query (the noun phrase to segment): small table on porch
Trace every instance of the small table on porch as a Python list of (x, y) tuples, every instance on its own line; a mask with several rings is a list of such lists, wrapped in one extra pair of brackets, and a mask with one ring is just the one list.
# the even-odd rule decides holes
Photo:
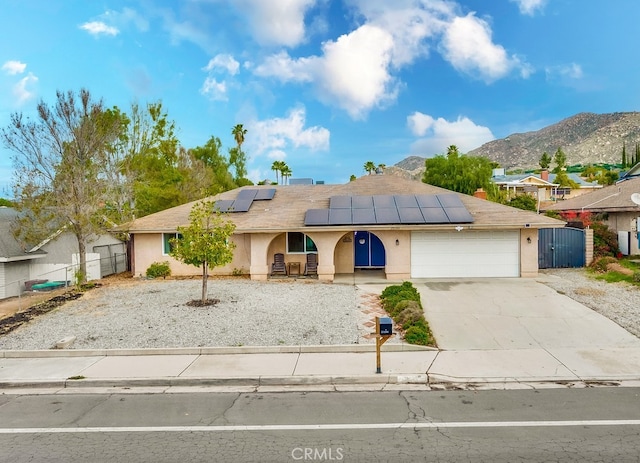
[(288, 275), (291, 276), (300, 276), (301, 272), (301, 266), (300, 262), (289, 262), (288, 265)]

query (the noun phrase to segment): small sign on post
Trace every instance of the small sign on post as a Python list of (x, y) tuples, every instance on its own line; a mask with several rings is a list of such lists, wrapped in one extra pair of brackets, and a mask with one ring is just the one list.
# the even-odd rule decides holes
[(376, 373), (379, 374), (381, 373), (381, 346), (394, 334), (392, 329), (393, 324), (392, 319), (388, 317), (376, 317), (376, 330), (375, 334), (376, 340)]

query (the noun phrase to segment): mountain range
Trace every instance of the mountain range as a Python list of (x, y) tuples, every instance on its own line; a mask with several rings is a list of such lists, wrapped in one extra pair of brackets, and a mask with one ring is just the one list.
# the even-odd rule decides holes
[[(605, 163), (612, 164), (621, 163), (623, 147), (625, 145), (628, 158), (635, 153), (636, 144), (640, 144), (640, 112), (618, 112), (606, 114), (581, 113), (536, 131), (512, 134), (502, 139), (493, 140), (467, 153), (468, 155), (483, 156), (498, 163), (507, 170), (539, 168), (539, 161), (543, 153), (547, 152), (552, 158), (559, 147), (566, 155), (568, 165)], [(393, 166), (411, 172), (412, 177), (424, 170), (424, 157), (411, 155)]]

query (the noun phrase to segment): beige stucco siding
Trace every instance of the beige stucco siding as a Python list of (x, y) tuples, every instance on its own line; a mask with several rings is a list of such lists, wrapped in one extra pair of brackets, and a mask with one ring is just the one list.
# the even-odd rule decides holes
[[(161, 233), (155, 234), (135, 234), (134, 247), (135, 258), (133, 261), (133, 271), (135, 276), (145, 275), (146, 271), (151, 264), (155, 262), (168, 262), (170, 266), (172, 275), (177, 276), (182, 276), (201, 275), (202, 271), (200, 268), (182, 263), (171, 256), (163, 253), (163, 236)], [(237, 271), (248, 275), (250, 268), (251, 246), (250, 236), (245, 234), (232, 235), (231, 240), (236, 246), (234, 253), (234, 258), (232, 262), (224, 266), (215, 268), (210, 270), (210, 274), (215, 275), (230, 275)]]

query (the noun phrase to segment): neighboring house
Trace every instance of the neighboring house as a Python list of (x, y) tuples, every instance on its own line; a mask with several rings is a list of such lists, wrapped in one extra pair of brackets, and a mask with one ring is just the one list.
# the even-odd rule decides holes
[(640, 206), (632, 201), (631, 197), (632, 193), (640, 193), (640, 177), (630, 171), (625, 177), (615, 184), (578, 197), (547, 206), (546, 210), (578, 213), (589, 212), (593, 214), (602, 214), (607, 225), (611, 230), (617, 232), (620, 250), (624, 255), (635, 255), (640, 254), (640, 246), (638, 232), (638, 226), (640, 222)]
[[(73, 234), (62, 228), (38, 245), (29, 249), (23, 249), (21, 243), (14, 238), (11, 228), (18, 213), (15, 209), (0, 206), (0, 298), (19, 296), (25, 289), (25, 281), (37, 280), (73, 282), (78, 264), (78, 248), (77, 241)], [(86, 244), (88, 275), (89, 280), (98, 279), (109, 274), (126, 270), (126, 243), (108, 234), (104, 234), (93, 238)]]
[(574, 173), (568, 173), (567, 177), (580, 186), (578, 189), (565, 187), (561, 187), (559, 184), (555, 183), (556, 175), (547, 171), (543, 171), (539, 174), (516, 174), (506, 175), (503, 169), (496, 169), (491, 180), (503, 190), (506, 190), (509, 198), (525, 193), (536, 194), (540, 202), (563, 200), (578, 196), (603, 187), (595, 182), (587, 182), (578, 175)]
[(45, 257), (46, 253), (41, 250), (30, 252), (24, 250), (19, 241), (15, 239), (11, 231), (11, 226), (18, 213), (15, 209), (4, 206), (0, 206), (0, 299), (21, 295), (24, 282), (30, 279), (30, 269), (33, 262)]
[[(463, 277), (530, 277), (538, 274), (538, 228), (564, 227), (562, 221), (415, 181), (388, 175), (367, 175), (346, 184), (332, 185), (326, 184), (245, 186), (213, 197), (220, 211), (232, 211), (225, 216), (237, 225), (232, 239), (236, 246), (233, 262), (223, 267), (213, 269), (212, 273), (230, 275), (241, 271), (255, 280), (265, 280), (270, 276), (275, 253), (283, 253), (289, 270), (304, 272), (307, 254), (317, 254), (317, 275), (320, 280), (332, 281), (336, 274), (353, 274), (356, 269), (383, 268), (387, 279), (398, 280), (414, 278)], [(200, 275), (201, 269), (174, 260), (169, 254), (169, 240), (176, 236), (177, 227), (189, 225), (189, 213), (194, 203), (189, 203), (138, 219), (124, 227), (131, 235), (133, 273), (141, 276), (153, 262), (169, 261), (173, 275)]]

